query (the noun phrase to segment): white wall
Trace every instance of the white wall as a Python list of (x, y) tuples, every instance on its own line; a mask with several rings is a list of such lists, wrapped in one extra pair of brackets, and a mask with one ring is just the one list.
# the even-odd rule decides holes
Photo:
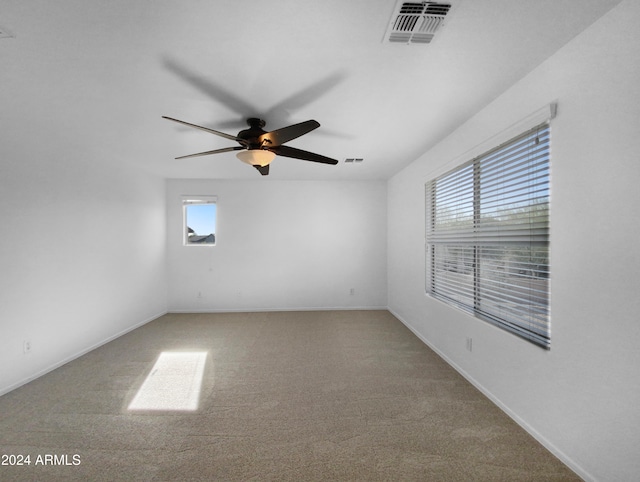
[[(640, 325), (638, 317), (640, 310), (640, 257), (638, 253), (640, 226), (637, 210), (640, 206), (640, 28), (640, 2), (626, 1), (618, 6), (415, 162), (391, 179), (388, 186), (389, 308), (410, 327), (587, 480), (636, 480), (640, 471)], [(460, 155), (553, 100), (558, 100), (558, 115), (552, 123), (552, 213), (551, 280), (552, 348), (547, 352), (424, 295), (424, 182)], [(473, 337), (473, 352), (465, 351), (466, 337)]]
[[(352, 182), (277, 181), (259, 177), (254, 181), (170, 180), (167, 185), (169, 301), (169, 311), (294, 310), (344, 308), (386, 308), (386, 183), (382, 181)], [(218, 195), (218, 219), (215, 246), (182, 246), (182, 212), (180, 195)], [(352, 287), (356, 294), (349, 294)]]
[[(101, 158), (85, 158), (76, 152), (72, 143), (58, 143), (55, 152), (48, 152), (46, 134), (38, 136), (42, 143), (16, 138), (3, 144), (0, 198), (0, 267), (0, 395), (116, 336), (166, 312), (166, 249), (165, 181), (119, 166), (106, 154)], [(32, 351), (27, 354), (22, 353), (24, 340), (31, 341)]]

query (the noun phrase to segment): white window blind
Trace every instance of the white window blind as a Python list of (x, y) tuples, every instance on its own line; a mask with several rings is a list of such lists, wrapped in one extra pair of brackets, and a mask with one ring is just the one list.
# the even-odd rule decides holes
[(459, 307), (485, 320), (546, 348), (550, 347), (549, 282), (549, 199), (550, 195), (549, 126), (545, 123), (427, 183), (426, 188), (427, 292), (436, 298)]

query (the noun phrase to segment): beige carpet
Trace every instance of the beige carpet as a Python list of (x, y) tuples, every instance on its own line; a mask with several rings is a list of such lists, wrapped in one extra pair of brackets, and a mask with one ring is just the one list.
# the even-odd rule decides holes
[[(31, 466), (0, 466), (0, 480), (175, 481), (198, 480), (265, 480), (280, 481), (335, 480), (506, 481), (581, 480), (415, 337), (408, 329), (386, 311), (329, 311), (214, 314), (168, 314), (0, 398), (0, 454), (30, 455)], [(195, 410), (151, 409), (144, 403), (183, 403), (190, 400), (198, 405)], [(162, 352), (187, 354), (183, 360), (164, 358), (164, 366), (155, 365)], [(206, 353), (205, 364), (190, 358), (195, 352)], [(137, 395), (138, 410), (128, 409)]]

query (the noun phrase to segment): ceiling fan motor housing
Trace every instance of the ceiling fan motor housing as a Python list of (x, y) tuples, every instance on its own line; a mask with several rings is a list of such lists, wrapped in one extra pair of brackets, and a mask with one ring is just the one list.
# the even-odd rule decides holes
[(269, 133), (262, 128), (266, 125), (264, 120), (257, 118), (248, 118), (247, 123), (251, 128), (243, 130), (237, 134), (237, 138), (244, 140), (247, 149), (262, 149), (269, 146), (272, 143), (268, 137), (261, 137)]

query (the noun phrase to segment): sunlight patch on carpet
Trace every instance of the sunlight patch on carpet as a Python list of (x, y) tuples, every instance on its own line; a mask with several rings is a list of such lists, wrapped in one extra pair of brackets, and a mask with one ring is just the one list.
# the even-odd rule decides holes
[(128, 407), (128, 410), (197, 411), (207, 352), (162, 352), (154, 366)]

